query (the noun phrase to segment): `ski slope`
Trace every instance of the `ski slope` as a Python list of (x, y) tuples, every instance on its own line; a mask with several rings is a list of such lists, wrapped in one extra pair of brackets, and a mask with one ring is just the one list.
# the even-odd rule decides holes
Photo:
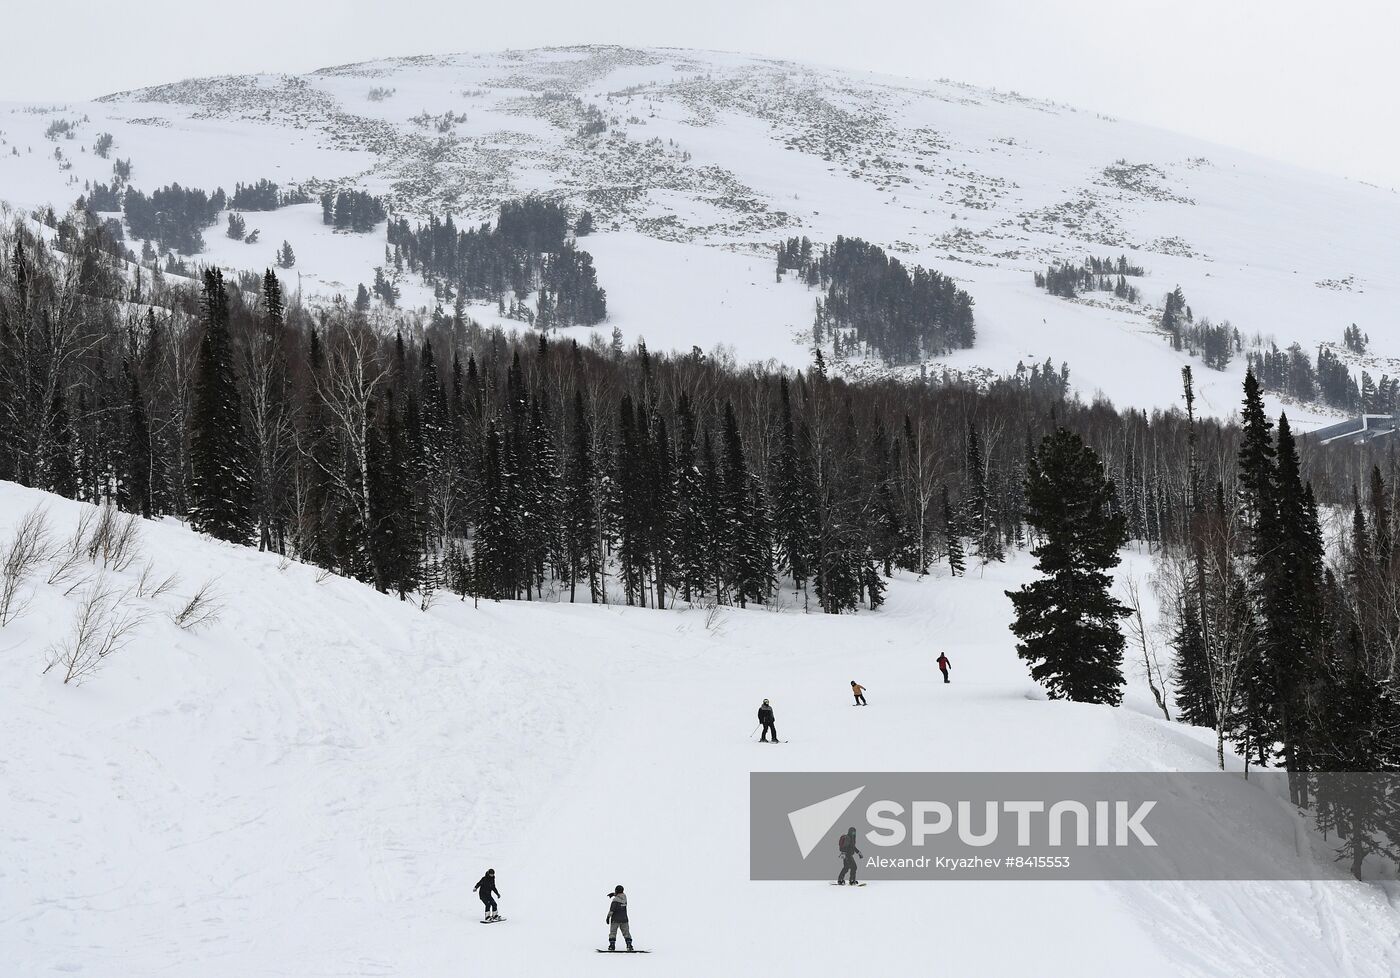
[[(143, 553), (161, 573), (179, 573), (174, 592), (141, 605), (150, 615), (133, 642), (80, 687), (42, 674), (47, 646), (67, 631), (77, 600), (37, 578), (28, 613), (0, 632), (0, 958), (5, 976), (92, 975), (317, 976), (606, 975), (637, 967), (668, 975), (755, 975), (1204, 976), (1388, 976), (1400, 967), (1400, 893), (1342, 878), (1316, 883), (876, 883), (856, 891), (815, 883), (748, 882), (748, 776), (752, 770), (1209, 770), (1214, 748), (1207, 733), (1163, 722), (1136, 678), (1121, 709), (1045, 701), (1015, 656), (1004, 593), (1033, 572), (1025, 556), (960, 579), (894, 580), (887, 610), (837, 618), (783, 610), (646, 610), (549, 602), (468, 604), (447, 597), (427, 611), (273, 556), (213, 543), (169, 522), (143, 524)], [(43, 505), (59, 538), (71, 531), (82, 504), (0, 483), (0, 540), (23, 512)], [(627, 888), (636, 943), (656, 954), (624, 964), (604, 957), (606, 896), (618, 882)], [(222, 594), (222, 618), (194, 634), (175, 627), (168, 614), (209, 577)], [(488, 867), (496, 868), (506, 923), (483, 928), (472, 885)], [(784, 745), (761, 745), (748, 736), (761, 699), (772, 699)], [(952, 658), (954, 683), (943, 686), (933, 661), (941, 648)], [(850, 706), (849, 680), (867, 685), (868, 709)], [(1239, 839), (1240, 845), (1291, 849), (1293, 839)], [(1148, 562), (1130, 553), (1124, 569), (1144, 577)], [(110, 581), (134, 583), (137, 566)]]
[[(1225, 417), (1237, 409), (1243, 356), (1219, 373), (1170, 349), (1154, 328), (1163, 295), (1179, 284), (1196, 315), (1232, 322), (1247, 340), (1336, 344), (1352, 322), (1373, 338), (1366, 357), (1343, 353), (1353, 372), (1400, 374), (1397, 331), (1400, 196), (1395, 190), (1291, 167), (1222, 146), (1038, 99), (941, 80), (897, 78), (719, 52), (586, 46), (382, 60), (295, 75), (262, 75), (188, 80), (78, 103), (0, 104), (0, 199), (22, 210), (69, 207), (89, 182), (110, 181), (113, 164), (90, 149), (101, 132), (114, 135), (111, 157), (132, 161), (132, 185), (149, 192), (172, 181), (211, 190), (268, 177), (286, 189), (359, 187), (388, 197), (399, 214), (454, 214), (461, 224), (487, 219), (503, 200), (539, 192), (595, 212), (600, 233), (586, 239), (613, 315), (599, 328), (661, 349), (730, 348), (740, 362), (772, 359), (799, 367), (810, 362), (813, 291), (775, 279), (771, 248), (781, 237), (806, 234), (819, 243), (854, 234), (955, 278), (976, 300), (977, 346), (927, 363), (928, 369), (1011, 371), (1017, 363), (1068, 362), (1079, 393), (1142, 409), (1180, 405), (1180, 367), (1194, 361), (1199, 411)], [(202, 261), (261, 272), (285, 239), (299, 257), (288, 277), (309, 303), (350, 295), (384, 263), (384, 234), (337, 234), (323, 226), (315, 204), (245, 215), (260, 241), (252, 246), (223, 237), (224, 215), (207, 233)], [(1051, 262), (1092, 256), (1125, 256), (1144, 267), (1142, 306), (1061, 300), (1034, 289), (1031, 275)], [(431, 311), (432, 292), (408, 276), (401, 308)], [(1313, 406), (1289, 405), (1291, 419), (1306, 427), (1329, 415)], [(856, 375), (879, 364), (854, 360), (839, 366)], [(72, 125), (73, 138), (45, 135), (59, 122)], [(496, 321), (494, 306), (471, 310), (483, 322)]]

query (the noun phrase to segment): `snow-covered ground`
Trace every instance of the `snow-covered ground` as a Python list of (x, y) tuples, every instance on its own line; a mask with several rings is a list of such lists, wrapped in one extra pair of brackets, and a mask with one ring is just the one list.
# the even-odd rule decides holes
[[(739, 359), (808, 363), (813, 293), (792, 282), (777, 283), (767, 248), (784, 236), (805, 233), (819, 243), (859, 235), (955, 277), (977, 302), (978, 345), (931, 365), (1009, 371), (1019, 362), (1068, 361), (1077, 390), (1143, 409), (1179, 404), (1180, 366), (1191, 361), (1152, 332), (1153, 310), (1070, 303), (1035, 290), (1030, 276), (1051, 261), (1124, 254), (1148, 273), (1137, 284), (1152, 307), (1179, 284), (1196, 314), (1312, 351), (1354, 323), (1372, 337), (1372, 356), (1350, 360), (1353, 372), (1400, 374), (1395, 308), (1400, 307), (1400, 196), (1394, 190), (1305, 171), (1194, 139), (1021, 96), (956, 84), (863, 74), (717, 52), (584, 47), (391, 60), (331, 68), (304, 76), (268, 75), (187, 81), (77, 104), (0, 104), (0, 198), (22, 208), (69, 205), (90, 182), (109, 182), (113, 164), (91, 150), (100, 133), (113, 134), (111, 157), (132, 160), (132, 185), (148, 192), (171, 181), (208, 190), (269, 177), (285, 187), (358, 187), (388, 195), (401, 214), (455, 213), (462, 222), (486, 219), (504, 199), (541, 191), (594, 211), (603, 232), (582, 242), (594, 254), (614, 319), (629, 341), (644, 335), (657, 349), (730, 346)], [(263, 269), (285, 238), (299, 257), (293, 277), (309, 300), (352, 294), (384, 262), (382, 234), (333, 234), (310, 205), (245, 217), (262, 235), (254, 247), (223, 238), (223, 222), (207, 231), (207, 258), (234, 268)], [(1198, 409), (1224, 416), (1236, 409), (1243, 359), (1221, 373), (1197, 365)], [(430, 302), (429, 290), (405, 283), (404, 306)], [(1321, 419), (1316, 410), (1289, 407), (1304, 427)], [(74, 136), (45, 137), (55, 122), (72, 122)]]
[[(836, 618), (784, 610), (661, 611), (552, 603), (463, 603), (448, 597), (427, 611), (273, 556), (211, 543), (170, 522), (143, 524), (143, 551), (158, 572), (180, 575), (173, 593), (133, 604), (150, 614), (133, 641), (82, 686), (42, 674), (47, 647), (68, 632), (78, 597), (37, 577), (28, 613), (0, 632), (0, 972), (24, 978), (53, 975), (345, 976), (600, 975), (635, 966), (670, 975), (1236, 976), (1388, 976), (1400, 967), (1400, 919), (1382, 887), (1341, 879), (1310, 883), (885, 883), (850, 892), (818, 883), (748, 882), (748, 777), (752, 770), (1204, 770), (1213, 766), (1207, 734), (1160, 720), (1138, 678), (1120, 710), (1045, 701), (1014, 654), (1005, 591), (1033, 573), (1025, 555), (959, 579), (894, 580), (886, 610)], [(625, 966), (592, 953), (605, 939), (606, 891), (626, 885), (636, 939), (656, 955)], [(0, 540), (32, 506), (44, 506), (59, 538), (71, 531), (82, 505), (0, 482)], [(209, 577), (222, 595), (222, 618), (196, 633), (176, 628), (168, 614)], [(497, 870), (506, 923), (483, 927), (471, 887), (489, 865)], [(772, 699), (785, 746), (760, 745), (749, 736), (758, 702)], [(954, 660), (953, 685), (939, 682), (933, 659), (943, 649)], [(868, 686), (868, 709), (850, 708), (849, 680)], [(1123, 570), (1144, 578), (1149, 561), (1130, 553)], [(133, 585), (139, 564), (109, 582)]]

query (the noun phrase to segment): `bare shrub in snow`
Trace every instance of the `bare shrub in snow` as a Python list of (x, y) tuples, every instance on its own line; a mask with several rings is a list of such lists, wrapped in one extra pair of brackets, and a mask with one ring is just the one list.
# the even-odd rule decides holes
[(153, 561), (147, 560), (143, 566), (134, 591), (138, 597), (149, 599), (156, 599), (173, 590), (179, 583), (179, 577), (175, 572), (162, 577), (158, 575)]
[(85, 679), (97, 671), (107, 657), (123, 649), (146, 617), (145, 612), (131, 604), (131, 591), (119, 591), (109, 585), (102, 575), (90, 583), (80, 596), (78, 610), (68, 637), (50, 647), (50, 660), (45, 673), (57, 667), (63, 671), (65, 684)]
[(713, 600), (707, 600), (703, 606), (705, 610), (704, 626), (706, 630), (721, 634), (724, 617), (722, 606)]
[(223, 610), (223, 606), (214, 589), (214, 580), (210, 579), (204, 582), (179, 611), (172, 615), (172, 621), (180, 628), (189, 631), (196, 631), (219, 620)]
[[(88, 537), (97, 511), (86, 506), (81, 512), (74, 530), (70, 537), (55, 550), (47, 581), (50, 586), (59, 586), (79, 577), (78, 571), (86, 559)], [(71, 586), (66, 593), (71, 593)]]
[(7, 625), (23, 613), (32, 594), (23, 594), (25, 586), (37, 568), (47, 557), (49, 550), (49, 526), (45, 512), (36, 507), (20, 519), (4, 552), (0, 568), (0, 627)]
[(121, 572), (129, 568), (140, 555), (140, 537), (138, 517), (134, 514), (122, 514), (113, 505), (104, 505), (100, 508), (87, 545), (88, 559), (94, 563), (100, 562), (105, 569)]

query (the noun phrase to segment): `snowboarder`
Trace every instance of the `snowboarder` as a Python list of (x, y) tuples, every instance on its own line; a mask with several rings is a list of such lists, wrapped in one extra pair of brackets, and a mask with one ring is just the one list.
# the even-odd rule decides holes
[(778, 743), (778, 738), (776, 732), (774, 712), (768, 699), (764, 699), (758, 711), (757, 716), (763, 730), (760, 738), (761, 742), (767, 741), (769, 734), (772, 733), (772, 743)]
[(852, 680), (850, 684), (855, 698), (855, 705), (867, 705), (863, 695), (864, 687), (860, 686), (856, 681)]
[(474, 887), (484, 906), (485, 919), (489, 921), (499, 919), (497, 904), (493, 896), (497, 897), (501, 896), (497, 890), (494, 869), (488, 869), (483, 877)]
[(949, 673), (951, 663), (945, 652), (941, 652), (937, 660), (937, 664), (940, 669), (945, 684), (950, 682)]
[(629, 924), (627, 906), (627, 900), (623, 886), (619, 884), (611, 893), (606, 894), (612, 899), (606, 921), (610, 925), (608, 951), (616, 951), (616, 937), (620, 928), (626, 943), (626, 950), (630, 952), (634, 950)]
[(846, 885), (846, 876), (849, 871), (850, 885), (857, 885), (857, 870), (856, 857), (864, 857), (857, 846), (857, 831), (855, 827), (850, 827), (845, 835), (841, 836), (838, 842), (838, 848), (842, 861), (842, 868), (837, 881), (837, 885)]

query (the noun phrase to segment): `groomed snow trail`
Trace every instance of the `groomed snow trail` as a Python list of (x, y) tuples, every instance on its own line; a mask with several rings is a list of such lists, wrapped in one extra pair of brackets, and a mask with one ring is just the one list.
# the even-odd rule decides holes
[[(1136, 686), (1121, 710), (1046, 702), (1015, 657), (1004, 593), (1032, 573), (1026, 558), (957, 580), (893, 581), (888, 611), (837, 618), (760, 610), (678, 611), (444, 600), (428, 612), (266, 555), (210, 543), (173, 524), (146, 524), (145, 551), (161, 570), (181, 573), (180, 596), (214, 575), (225, 598), (222, 620), (194, 635), (173, 627), (159, 601), (136, 641), (80, 688), (41, 675), (45, 647), (68, 627), (75, 600), (40, 582), (28, 614), (0, 633), (0, 957), (5, 975), (406, 976), (614, 974), (620, 967), (662, 968), (661, 974), (904, 975), (1384, 976), (1400, 965), (1400, 925), (1383, 889), (1351, 883), (882, 883), (853, 891), (812, 883), (748, 882), (748, 777), (751, 770), (1208, 770), (1213, 747), (1206, 733), (1162, 722)], [(623, 966), (592, 951), (606, 941), (605, 892), (626, 885), (636, 943), (660, 955)], [(60, 533), (72, 526), (80, 505), (0, 483), (0, 534), (34, 504), (44, 504)], [(488, 866), (497, 869), (504, 925), (483, 928), (472, 885)], [(771, 698), (785, 746), (762, 745), (749, 735), (761, 699)], [(933, 660), (944, 649), (953, 661), (953, 684), (943, 685)], [(849, 680), (867, 686), (868, 708), (850, 707)]]

